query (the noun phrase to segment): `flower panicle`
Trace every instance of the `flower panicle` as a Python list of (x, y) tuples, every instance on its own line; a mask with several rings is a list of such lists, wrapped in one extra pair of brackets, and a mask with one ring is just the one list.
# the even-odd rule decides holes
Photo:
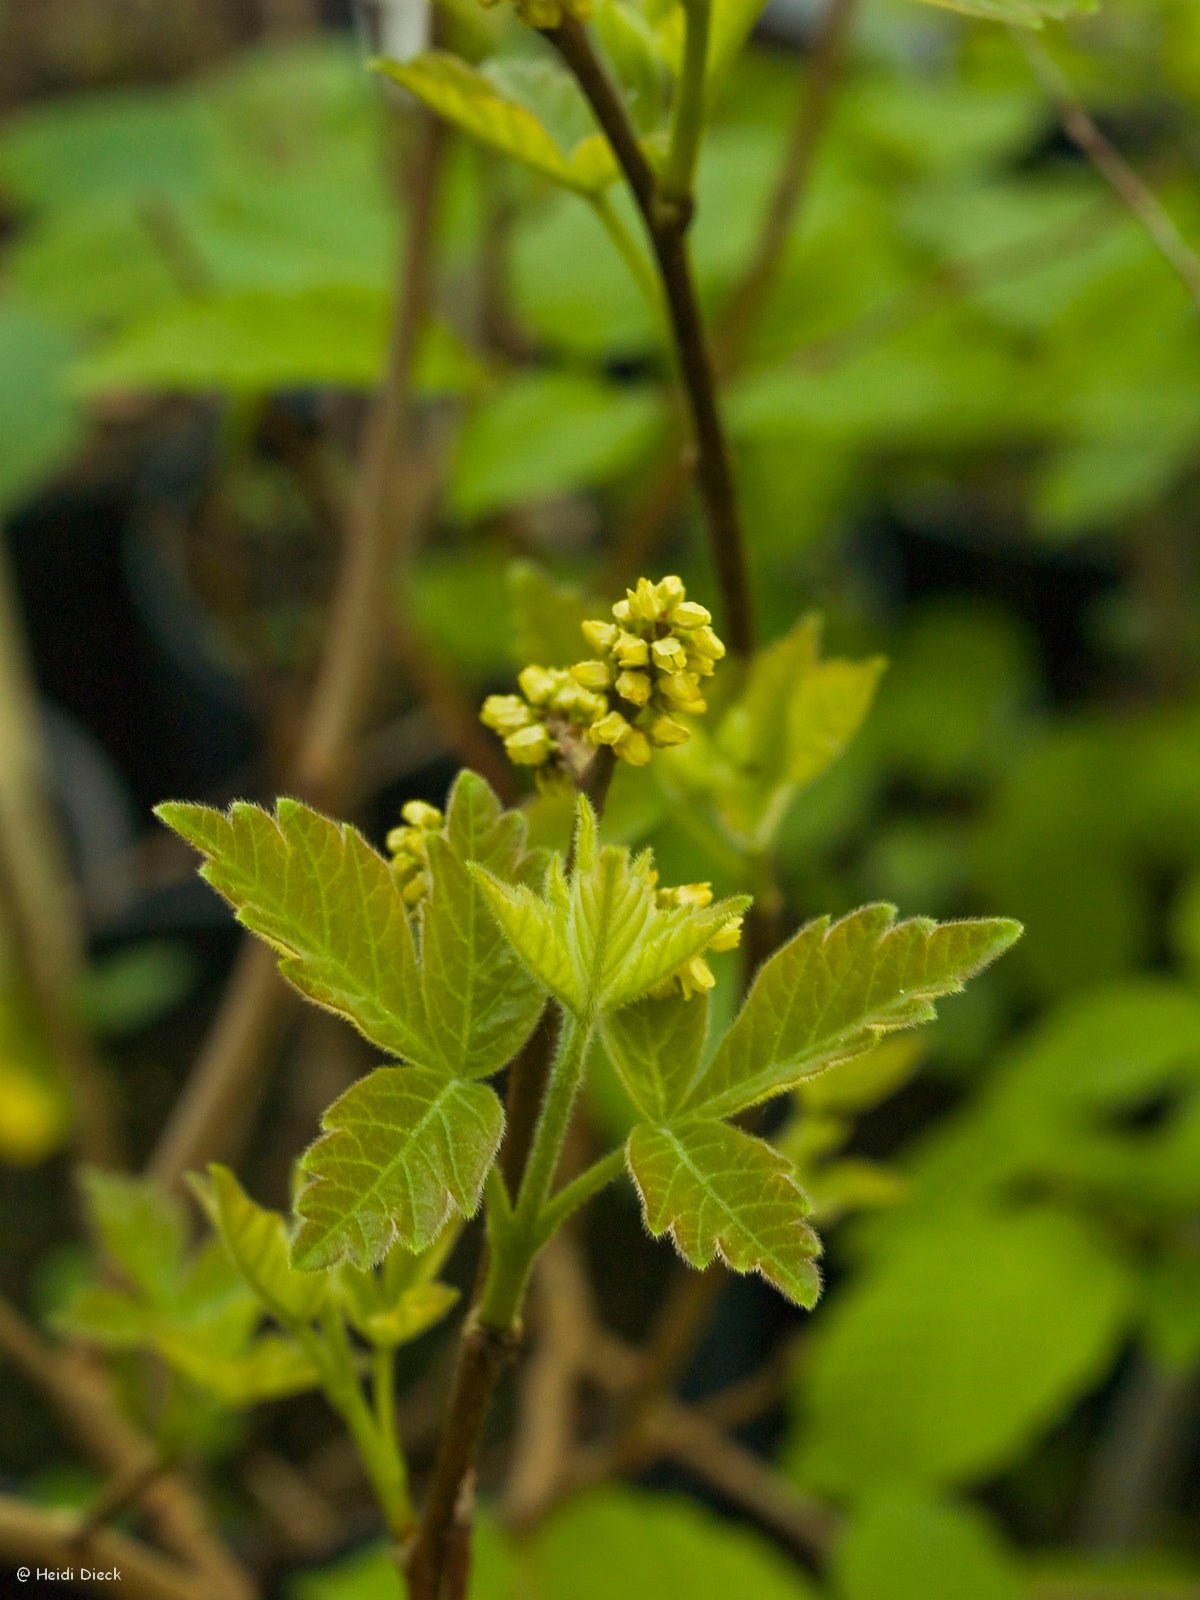
[(591, 619), (581, 629), (593, 655), (565, 669), (528, 665), (518, 677), (520, 693), (487, 697), (480, 719), (503, 738), (510, 761), (542, 772), (564, 763), (569, 748), (608, 746), (618, 759), (636, 767), (649, 763), (654, 749), (681, 745), (691, 736), (686, 719), (708, 709), (702, 686), (726, 653), (707, 608), (688, 600), (682, 579), (672, 574), (655, 583), (643, 576), (612, 608), (612, 621)]

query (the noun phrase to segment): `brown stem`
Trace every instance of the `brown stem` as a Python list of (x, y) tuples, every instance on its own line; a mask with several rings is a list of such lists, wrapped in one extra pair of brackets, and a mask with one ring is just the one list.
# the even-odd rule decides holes
[[(411, 427), (415, 350), (432, 295), (432, 235), (439, 195), (443, 135), (436, 117), (418, 112), (418, 144), (411, 179), (412, 200), (397, 278), (397, 304), (383, 385), (366, 429), (360, 491), (348, 512), (323, 655), (291, 774), (291, 789), (318, 807), (335, 810), (350, 781), (353, 751), (374, 691), (384, 633), (383, 615), (389, 570), (401, 543), (414, 537), (415, 519), (410, 502), (392, 494), (398, 463), (407, 449)], [(277, 975), (272, 954), (253, 940), (244, 945), (206, 1043), (150, 1163), (150, 1174), (169, 1187), (178, 1187), (185, 1172), (239, 1142), (260, 1098), (268, 1064), (293, 998)]]
[(1025, 54), (1037, 80), (1054, 105), (1067, 134), (1142, 227), (1199, 308), (1200, 304), (1200, 256), (1188, 245), (1162, 203), (1101, 130), (1075, 94), (1072, 87), (1047, 50), (1039, 42), (1025, 37), (1022, 29), (1012, 27), (1011, 32)]
[(208, 1595), (221, 1595), (223, 1600), (253, 1600), (255, 1585), (210, 1528), (204, 1508), (177, 1471), (144, 1477), (162, 1462), (159, 1453), (118, 1405), (105, 1376), (76, 1352), (49, 1346), (8, 1302), (0, 1298), (0, 1350), (25, 1378), (46, 1396), (63, 1426), (104, 1470), (125, 1483), (143, 1475), (139, 1504), (162, 1543), (206, 1579)]
[(787, 245), (808, 192), (815, 161), (835, 97), (858, 0), (829, 0), (811, 50), (807, 89), (799, 101), (789, 140), (752, 254), (722, 313), (717, 356), (722, 373), (729, 372), (740, 364), (755, 317), (776, 282)]
[(680, 374), (696, 446), (696, 478), (706, 518), (712, 560), (723, 602), (723, 622), (731, 651), (745, 657), (753, 651), (755, 634), (748, 574), (748, 559), (733, 478), (732, 457), (719, 408), (716, 372), (700, 307), (686, 237), (692, 214), (691, 198), (681, 202), (665, 196), (641, 148), (618, 91), (592, 47), (584, 27), (567, 14), (559, 26), (544, 32), (574, 74), (615, 154), (642, 215), (658, 265), (666, 297)]
[[(0, 1495), (0, 1553), (12, 1564), (20, 1563), (23, 1568), (72, 1569), (86, 1556), (86, 1564), (98, 1570), (119, 1570), (121, 1595), (128, 1600), (216, 1600), (219, 1591), (203, 1579), (125, 1535), (106, 1529), (92, 1531), (81, 1548), (78, 1518), (71, 1512), (41, 1508), (7, 1495)], [(49, 1592), (38, 1583), (30, 1592)]]

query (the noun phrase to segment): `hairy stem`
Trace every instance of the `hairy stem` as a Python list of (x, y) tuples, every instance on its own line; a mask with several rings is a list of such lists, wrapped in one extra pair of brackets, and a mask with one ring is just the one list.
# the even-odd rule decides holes
[(696, 448), (696, 479), (705, 513), (711, 556), (722, 600), (724, 630), (732, 652), (747, 657), (753, 650), (755, 637), (746, 547), (734, 485), (732, 458), (718, 403), (716, 372), (699, 303), (686, 237), (693, 206), (692, 196), (669, 193), (660, 182), (642, 150), (618, 92), (580, 23), (567, 14), (559, 26), (544, 32), (572, 72), (613, 149), (645, 223), (665, 292), (677, 360)]
[[(395, 475), (410, 440), (416, 346), (432, 295), (432, 239), (440, 188), (443, 135), (436, 117), (423, 111), (418, 118), (418, 144), (411, 176), (412, 201), (397, 276), (397, 302), (383, 386), (366, 432), (360, 494), (348, 512), (323, 655), (290, 777), (290, 789), (320, 808), (334, 811), (351, 777), (353, 747), (372, 697), (385, 630), (380, 617), (388, 572), (400, 544), (414, 533), (413, 507), (392, 497)], [(273, 954), (255, 940), (246, 941), (205, 1045), (149, 1165), (152, 1177), (177, 1189), (185, 1172), (236, 1146), (255, 1111), (292, 997), (276, 974)]]

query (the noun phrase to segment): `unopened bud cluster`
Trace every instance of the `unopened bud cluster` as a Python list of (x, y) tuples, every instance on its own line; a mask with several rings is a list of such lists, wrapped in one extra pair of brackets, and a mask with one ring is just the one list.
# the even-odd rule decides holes
[(442, 812), (426, 802), (415, 800), (406, 803), (400, 811), (404, 824), (390, 831), (386, 839), (386, 846), (391, 856), (391, 866), (406, 905), (414, 908), (429, 892), (428, 846), (430, 837), (442, 831), (445, 819)]
[[(591, 0), (515, 0), (515, 8), (521, 20), (531, 27), (540, 29), (553, 28), (561, 24), (565, 12), (582, 21), (588, 21), (592, 12)], [(481, 4), (489, 8), (498, 0), (480, 0)]]
[[(655, 998), (665, 998), (677, 989), (686, 999), (712, 989), (716, 980), (705, 956), (701, 954), (692, 957), (652, 992)], [(686, 906), (702, 909), (713, 903), (713, 891), (710, 883), (695, 883), (666, 888), (657, 888), (657, 873), (651, 869), (649, 875), (658, 908), (665, 909)], [(743, 918), (739, 915), (732, 919), (712, 938), (706, 948), (706, 953), (721, 953), (734, 949), (740, 944)]]
[(681, 717), (701, 714), (708, 708), (701, 687), (725, 652), (706, 607), (687, 601), (685, 586), (676, 575), (654, 583), (643, 577), (612, 609), (613, 621), (589, 620), (581, 629), (594, 654), (567, 670), (528, 666), (519, 676), (520, 695), (494, 695), (485, 700), (480, 719), (503, 737), (510, 760), (520, 765), (542, 768), (560, 752), (562, 736), (610, 747), (618, 758), (636, 767), (648, 763), (653, 749), (685, 743), (691, 732)]

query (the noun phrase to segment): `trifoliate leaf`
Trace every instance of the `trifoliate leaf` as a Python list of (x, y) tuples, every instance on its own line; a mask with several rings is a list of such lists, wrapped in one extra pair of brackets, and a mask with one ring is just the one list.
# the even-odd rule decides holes
[(259, 1206), (246, 1195), (231, 1170), (218, 1164), (211, 1164), (208, 1183), (196, 1182), (195, 1188), (237, 1271), (265, 1309), (281, 1324), (308, 1323), (318, 1314), (329, 1293), (324, 1279), (299, 1272), (290, 1264), (287, 1229), (283, 1216)]
[(966, 980), (998, 957), (1020, 936), (1020, 924), (1004, 919), (981, 919), (940, 924), (921, 918), (895, 923), (895, 907), (871, 904), (832, 924), (827, 916), (809, 923), (763, 965), (742, 1010), (679, 1108), (708, 1116), (727, 1116), (794, 1086), (805, 1078), (872, 1048), (881, 1034), (933, 1020), (935, 999), (959, 991)]
[(632, 1100), (646, 1118), (656, 1121), (668, 1119), (678, 1107), (698, 1075), (709, 1022), (710, 1006), (708, 995), (687, 998), (678, 992), (662, 999), (647, 998), (606, 1017), (600, 1031), (610, 1059)]
[(714, 936), (749, 904), (747, 897), (732, 898), (704, 907), (658, 907), (649, 870), (623, 847), (598, 845), (596, 814), (582, 797), (578, 806), (574, 866), (568, 881), (557, 856), (553, 861), (541, 895), (503, 883), (481, 868), (474, 868), (506, 938), (538, 980), (578, 1017), (590, 1018), (637, 1001), (709, 945)]
[(312, 1271), (344, 1258), (364, 1270), (376, 1264), (396, 1242), (412, 1252), (427, 1249), (454, 1213), (468, 1218), (478, 1208), (484, 1180), (499, 1145), (503, 1127), (502, 1106), (491, 1089), (423, 1069), (390, 1067), (375, 1070), (335, 1101), (322, 1119), (323, 1134), (300, 1161), (307, 1180), (295, 1200), (300, 1225), (292, 1243), (292, 1263), (301, 1270)]
[(630, 1136), (627, 1149), (629, 1167), (642, 1197), (646, 1225), (656, 1237), (669, 1232), (680, 1254), (694, 1267), (704, 1269), (718, 1256), (739, 1273), (759, 1272), (794, 1303), (811, 1308), (820, 1294), (820, 1275), (814, 1261), (820, 1251), (819, 1240), (803, 1220), (811, 1208), (792, 1167), (779, 1153), (759, 1139), (721, 1122), (689, 1120), (666, 1126), (640, 1125)]
[(302, 994), (351, 1021), (374, 1045), (418, 1063), (431, 1064), (415, 945), (406, 910), (390, 868), (353, 827), (332, 821), (297, 801), (282, 799), (273, 817), (255, 805), (236, 803), (227, 814), (200, 805), (169, 803), (156, 807), (156, 815), (208, 858), (199, 874), (234, 906), (239, 921), (281, 952), (280, 971)]
[(524, 105), (501, 90), (492, 80), (451, 54), (434, 49), (406, 62), (380, 61), (377, 68), (436, 112), (477, 140), (562, 185), (585, 195), (601, 191), (618, 173), (610, 147), (591, 137), (569, 154), (564, 153), (542, 120)]
[(487, 1077), (513, 1058), (532, 1030), (544, 1003), (544, 993), (513, 953), (490, 912), (482, 889), (466, 865), (476, 861), (507, 883), (526, 879), (537, 859), (524, 854), (525, 822), (518, 812), (505, 811), (485, 780), (466, 770), (455, 781), (447, 807), (445, 837), (432, 836), (428, 843), (431, 890), (421, 914), (421, 966), (429, 1034), (438, 1062), (457, 1076)]

